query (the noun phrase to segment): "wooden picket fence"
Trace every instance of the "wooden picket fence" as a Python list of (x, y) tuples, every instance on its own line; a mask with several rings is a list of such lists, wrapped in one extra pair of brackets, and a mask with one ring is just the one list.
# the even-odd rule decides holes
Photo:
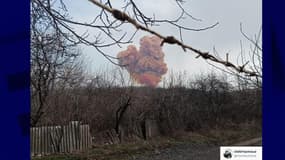
[(77, 121), (72, 121), (69, 125), (61, 126), (49, 126), (35, 127), (31, 128), (30, 132), (31, 138), (31, 155), (34, 156), (38, 156), (51, 154), (56, 153), (69, 153), (77, 151), (83, 151), (91, 147), (92, 140), (91, 138), (89, 125), (82, 125)]

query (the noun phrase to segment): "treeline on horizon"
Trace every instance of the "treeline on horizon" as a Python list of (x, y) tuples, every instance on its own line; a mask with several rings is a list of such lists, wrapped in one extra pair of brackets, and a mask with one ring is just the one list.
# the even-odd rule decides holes
[[(49, 90), (49, 93), (45, 100), (43, 114), (35, 126), (48, 125), (60, 125), (67, 124), (71, 121), (77, 120), (89, 124), (93, 135), (106, 130), (115, 129), (119, 126), (127, 130), (131, 135), (136, 126), (148, 119), (155, 120), (162, 135), (170, 136), (174, 134), (178, 131), (195, 131), (209, 128), (221, 128), (234, 127), (241, 124), (248, 123), (261, 128), (262, 115), (261, 100), (262, 92), (260, 86), (245, 80), (239, 79), (233, 83), (226, 74), (220, 75), (213, 73), (201, 74), (190, 80), (185, 81), (185, 75), (181, 74), (172, 74), (169, 79), (164, 80), (163, 85), (159, 87), (136, 86), (130, 81), (125, 79), (117, 80), (123, 77), (122, 73), (112, 78), (103, 76), (95, 76), (89, 79), (82, 74), (76, 78), (69, 78), (65, 80), (59, 80), (54, 82), (56, 87)], [(32, 99), (32, 115), (36, 115), (38, 100), (35, 95)], [(118, 113), (125, 109), (123, 113), (118, 123)], [(114, 79), (122, 84), (115, 83)]]

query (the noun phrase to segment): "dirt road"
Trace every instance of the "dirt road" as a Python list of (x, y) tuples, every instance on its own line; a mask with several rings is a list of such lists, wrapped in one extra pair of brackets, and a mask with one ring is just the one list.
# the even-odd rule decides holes
[[(219, 152), (220, 154), (219, 147), (221, 146), (213, 146), (197, 144), (193, 144), (183, 143), (184, 144), (179, 144), (166, 149), (160, 150), (154, 151), (156, 152), (141, 155), (134, 157), (130, 157), (130, 160), (219, 160)], [(235, 146), (259, 146), (263, 143), (261, 138), (255, 138), (250, 140), (234, 144), (232, 145)]]

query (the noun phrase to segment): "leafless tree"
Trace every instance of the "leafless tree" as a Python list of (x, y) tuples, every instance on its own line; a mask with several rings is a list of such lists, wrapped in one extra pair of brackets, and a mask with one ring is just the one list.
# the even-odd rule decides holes
[[(59, 82), (59, 79), (63, 80), (65, 84), (67, 81), (71, 82), (72, 80), (70, 74), (74, 74), (76, 69), (78, 69), (77, 59), (80, 54), (79, 50), (74, 46), (76, 45), (70, 43), (60, 34), (57, 31), (54, 27), (51, 21), (48, 17), (41, 9), (34, 6), (31, 11), (31, 17), (32, 15), (31, 24), (31, 82), (32, 100), (32, 104), (31, 125), (34, 126), (37, 124), (48, 106), (47, 99), (51, 92), (55, 88), (55, 84)], [(67, 76), (69, 77), (67, 80)]]

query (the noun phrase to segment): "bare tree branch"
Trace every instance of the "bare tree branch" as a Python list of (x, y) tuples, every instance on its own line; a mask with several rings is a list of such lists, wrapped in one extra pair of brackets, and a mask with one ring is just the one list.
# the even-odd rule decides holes
[(198, 54), (197, 58), (200, 57), (204, 58), (205, 60), (209, 60), (216, 63), (221, 64), (227, 67), (231, 68), (240, 73), (244, 73), (248, 76), (252, 76), (261, 77), (257, 72), (250, 70), (246, 69), (244, 64), (240, 66), (238, 66), (230, 62), (225, 60), (221, 60), (212, 55), (208, 52), (204, 52), (194, 48), (189, 45), (185, 44), (174, 37), (172, 36), (164, 36), (157, 32), (147, 27), (140, 24), (134, 19), (125, 13), (119, 10), (112, 8), (109, 7), (101, 3), (96, 0), (89, 0), (90, 2), (112, 14), (115, 18), (123, 22), (129, 22), (139, 30), (142, 30), (157, 36), (163, 40), (161, 44), (162, 45), (165, 43), (171, 44), (175, 44), (182, 47), (182, 48), (185, 52), (187, 48), (188, 49), (192, 51), (197, 54)]

